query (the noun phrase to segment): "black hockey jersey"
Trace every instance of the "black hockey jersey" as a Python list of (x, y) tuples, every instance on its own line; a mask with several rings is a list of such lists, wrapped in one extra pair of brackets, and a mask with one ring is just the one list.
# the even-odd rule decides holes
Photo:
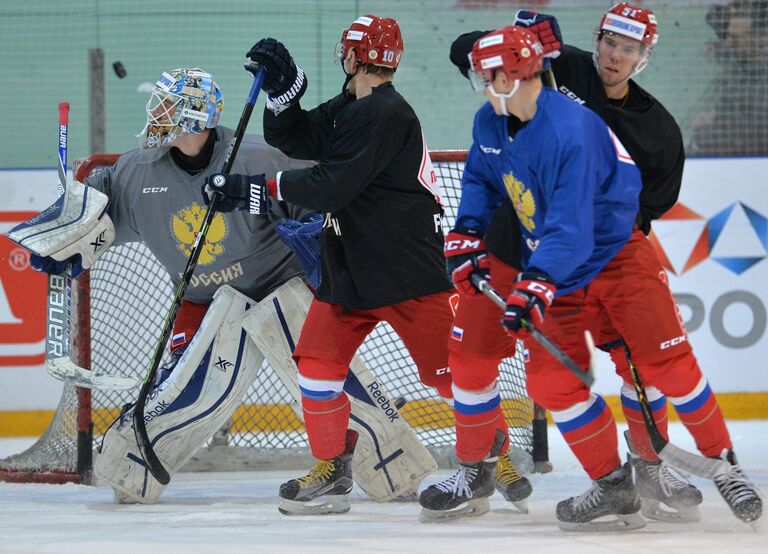
[(418, 119), (410, 106), (388, 82), (373, 89), (372, 94), (359, 99), (345, 92), (309, 111), (302, 110), (299, 105), (291, 106), (276, 116), (266, 108), (264, 114), (264, 129), (266, 141), (288, 155), (319, 160), (319, 164), (311, 168), (281, 172), (280, 191), (283, 198), (292, 204), (327, 213), (321, 240), (321, 280), (316, 296), (321, 300), (355, 309), (372, 309), (451, 289), (443, 256), (442, 209), (438, 201), (431, 163)]
[[(616, 134), (633, 158), (642, 176), (643, 186), (640, 196), (640, 211), (635, 222), (646, 234), (650, 231), (651, 221), (661, 216), (675, 204), (679, 195), (685, 158), (682, 136), (679, 127), (672, 116), (660, 102), (633, 81), (629, 80), (629, 93), (626, 99), (618, 102), (607, 98), (602, 82), (594, 66), (592, 54), (572, 46), (564, 45), (558, 58), (552, 59), (552, 68), (559, 90), (570, 98), (597, 113)], [(515, 267), (519, 267), (520, 245), (516, 237), (520, 237), (519, 225), (510, 202), (505, 202), (495, 215), (487, 234), (488, 247), (494, 254)], [(465, 75), (468, 68), (467, 55), (476, 39), (488, 32), (476, 32), (464, 34), (452, 44), (451, 59)]]

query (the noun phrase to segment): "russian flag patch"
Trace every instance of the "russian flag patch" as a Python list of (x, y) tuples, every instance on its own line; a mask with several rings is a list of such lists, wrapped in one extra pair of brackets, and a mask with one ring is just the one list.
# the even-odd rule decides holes
[(177, 348), (187, 343), (186, 336), (185, 332), (174, 334), (171, 340), (171, 349)]
[(451, 336), (454, 340), (461, 341), (462, 341), (463, 337), (464, 330), (461, 328), (454, 326), (453, 328), (452, 326)]

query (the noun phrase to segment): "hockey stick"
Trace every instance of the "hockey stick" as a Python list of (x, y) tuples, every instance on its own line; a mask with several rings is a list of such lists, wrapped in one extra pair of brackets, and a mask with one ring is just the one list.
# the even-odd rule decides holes
[[(584, 370), (570, 357), (528, 320), (522, 319), (522, 325), (531, 336), (548, 352), (567, 368), (583, 383), (589, 387), (594, 383), (594, 376), (596, 361), (592, 336), (589, 331), (585, 331), (585, 339), (590, 357), (589, 366)], [(487, 281), (478, 275), (473, 274), (470, 281), (502, 310), (506, 308), (506, 302), (497, 291), (493, 289)]]
[[(211, 199), (182, 276), (175, 290), (172, 305), (167, 316), (150, 365), (136, 401), (132, 418), (135, 436), (142, 456), (149, 470), (156, 480), (164, 485), (169, 484), (170, 476), (154, 451), (152, 443), (147, 433), (144, 411), (147, 398), (152, 388), (159, 365), (162, 358), (184, 295), (188, 287), (201, 252), (220, 197), (220, 194), (214, 194)], [(229, 173), (245, 133), (246, 128), (263, 83), (265, 73), (263, 69), (248, 63), (245, 68), (254, 74), (254, 79), (245, 105), (232, 140), (226, 152), (221, 173)]]
[(728, 461), (715, 458), (711, 458), (691, 453), (676, 446), (663, 437), (655, 422), (638, 369), (634, 364), (627, 346), (623, 344), (625, 354), (632, 378), (634, 388), (639, 400), (642, 415), (653, 449), (659, 458), (676, 468), (701, 477), (711, 479), (719, 475), (727, 473), (731, 466)]
[[(129, 389), (135, 387), (139, 381), (133, 378), (99, 374), (78, 366), (69, 357), (69, 325), (71, 318), (71, 264), (69, 264), (63, 273), (48, 275), (46, 311), (46, 331), (45, 350), (46, 368), (51, 376), (72, 385), (87, 388)], [(58, 145), (58, 190), (60, 196), (65, 194), (67, 185), (68, 116), (69, 104), (65, 102), (59, 104)]]

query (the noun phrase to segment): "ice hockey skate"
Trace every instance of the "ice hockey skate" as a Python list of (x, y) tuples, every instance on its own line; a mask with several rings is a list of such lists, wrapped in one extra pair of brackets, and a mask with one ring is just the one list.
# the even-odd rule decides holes
[(669, 522), (695, 522), (700, 520), (698, 505), (702, 503), (702, 494), (697, 488), (685, 479), (681, 479), (674, 473), (671, 467), (661, 460), (652, 461), (644, 460), (636, 454), (628, 432), (624, 432), (630, 450), (629, 459), (634, 470), (636, 486), (641, 498), (643, 516), (650, 519)]
[(714, 481), (720, 493), (736, 517), (742, 521), (753, 525), (762, 516), (762, 499), (757, 487), (752, 483), (738, 464), (735, 454), (732, 450), (725, 450), (720, 458), (728, 461), (731, 465), (730, 471), (726, 474), (716, 477)]
[(512, 503), (519, 510), (524, 513), (528, 513), (528, 498), (532, 492), (532, 487), (530, 481), (520, 473), (507, 455), (500, 456), (495, 468), (495, 487), (504, 497), (507, 501)]
[(460, 463), (459, 468), (455, 474), (449, 478), (426, 488), (419, 496), (419, 502), (422, 507), (420, 518), (424, 522), (445, 520), (468, 516), (479, 516), (487, 513), (490, 509), (489, 497), (494, 494), (494, 481), (496, 464), (499, 460), (499, 453), (508, 438), (502, 432), (497, 431), (493, 445), (487, 458), (475, 463)]
[(281, 485), (279, 491), (282, 501), (278, 509), (282, 513), (286, 515), (313, 515), (347, 513), (350, 508), (348, 497), (353, 485), (351, 464), (352, 454), (347, 452), (330, 460), (319, 460), (306, 476), (291, 480)]
[(640, 513), (641, 503), (639, 494), (633, 483), (631, 465), (627, 463), (605, 476), (593, 482), (592, 487), (580, 496), (572, 497), (558, 503), (556, 511), (559, 528), (569, 531), (622, 531), (638, 529), (645, 526), (645, 521)]

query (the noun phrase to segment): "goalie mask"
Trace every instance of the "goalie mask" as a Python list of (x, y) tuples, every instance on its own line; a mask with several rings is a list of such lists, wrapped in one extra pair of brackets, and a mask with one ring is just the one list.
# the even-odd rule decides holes
[(172, 145), (180, 137), (185, 134), (200, 134), (206, 129), (216, 127), (223, 108), (223, 99), (220, 89), (210, 74), (198, 68), (179, 68), (168, 72), (164, 72), (155, 84), (146, 107), (147, 123), (139, 136), (141, 148), (158, 148)]
[(646, 67), (653, 48), (658, 41), (659, 36), (656, 17), (650, 9), (638, 8), (626, 2), (622, 2), (615, 5), (603, 15), (595, 31), (593, 60), (596, 68), (598, 67), (598, 44), (606, 34), (613, 34), (639, 41), (641, 45), (641, 56), (630, 76), (630, 78), (636, 75)]
[(342, 35), (339, 43), (336, 48), (335, 58), (343, 63), (350, 50), (355, 50), (358, 66), (371, 64), (396, 70), (399, 64), (404, 48), (401, 31), (396, 19), (379, 17), (372, 15), (365, 15), (355, 20), (350, 27), (342, 31)]
[[(520, 81), (531, 79), (543, 70), (543, 48), (535, 36), (525, 28), (516, 26), (508, 26), (497, 30), (482, 37), (475, 42), (469, 55), (470, 69), (468, 73), (473, 89), (477, 92), (489, 91), (493, 96), (505, 100), (515, 94), (519, 87)], [(493, 86), (494, 76), (497, 70), (503, 70), (511, 80), (515, 81), (513, 88), (507, 93), (498, 93)], [(502, 109), (506, 112), (506, 102), (502, 101)]]

